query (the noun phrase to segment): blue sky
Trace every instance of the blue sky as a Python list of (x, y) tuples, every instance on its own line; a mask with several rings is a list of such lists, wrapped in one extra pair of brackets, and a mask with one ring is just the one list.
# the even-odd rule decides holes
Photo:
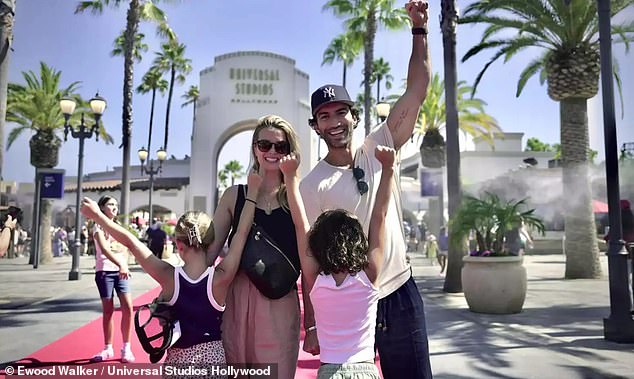
[[(181, 41), (187, 45), (186, 56), (192, 60), (193, 72), (188, 76), (186, 84), (175, 89), (170, 126), (170, 145), (168, 153), (180, 158), (189, 153), (193, 109), (180, 107), (182, 95), (190, 85), (198, 85), (199, 71), (213, 65), (214, 56), (242, 50), (270, 51), (295, 59), (297, 68), (309, 74), (311, 90), (325, 83), (340, 83), (342, 67), (339, 61), (331, 66), (321, 66), (323, 52), (333, 38), (343, 31), (342, 22), (330, 13), (320, 10), (324, 2), (311, 0), (248, 0), (240, 2), (205, 0), (182, 0), (160, 5), (168, 13), (169, 22)], [(40, 60), (62, 72), (62, 86), (81, 80), (80, 94), (88, 99), (97, 91), (109, 102), (103, 120), (108, 131), (115, 139), (114, 145), (86, 141), (84, 173), (99, 171), (121, 165), (121, 127), (123, 58), (109, 56), (115, 38), (125, 26), (126, 8), (107, 8), (101, 16), (74, 13), (78, 0), (28, 0), (17, 2), (15, 35), (10, 66), (9, 81), (22, 83), (21, 71), (38, 70)], [(506, 132), (525, 132), (524, 144), (528, 137), (536, 137), (547, 143), (559, 143), (559, 105), (550, 99), (536, 77), (530, 80), (519, 98), (514, 97), (519, 74), (538, 52), (530, 51), (517, 56), (504, 65), (501, 61), (491, 66), (480, 85), (477, 95), (488, 103), (487, 112), (494, 116)], [(379, 31), (375, 48), (375, 58), (382, 57), (390, 63), (395, 81), (392, 90), (397, 92), (406, 73), (411, 43), (409, 31), (395, 32)], [(626, 116), (620, 119), (621, 105), (616, 102), (618, 142), (634, 142), (634, 54), (625, 55), (623, 46), (615, 46), (613, 51), (620, 64), (624, 88)], [(4, 180), (33, 181), (34, 169), (29, 163), (28, 141), (31, 133), (24, 133), (5, 154)], [(136, 150), (147, 142), (150, 96), (135, 94), (131, 162), (137, 163)], [(442, 73), (442, 40), (439, 28), (439, 1), (430, 1), (429, 41), (434, 71)], [(591, 147), (600, 152), (599, 160), (603, 160), (603, 128), (600, 98), (589, 102)], [(149, 67), (161, 42), (154, 36), (154, 27), (144, 23), (141, 29), (150, 48), (142, 62), (135, 66), (135, 87)], [(60, 152), (60, 168), (66, 169), (68, 175), (77, 175), (78, 140), (69, 139)], [(480, 39), (482, 28), (462, 25), (458, 29), (457, 54), (459, 58)], [(489, 57), (485, 54), (458, 66), (458, 78), (471, 83)], [(240, 159), (245, 166), (248, 162), (247, 152), (242, 147), (233, 149), (243, 137), (239, 135), (227, 144), (221, 155), (220, 165), (231, 159)], [(348, 89), (354, 97), (360, 90), (362, 61), (360, 57), (348, 71)], [(166, 98), (157, 101), (153, 141), (162, 141)], [(634, 10), (630, 9), (622, 18), (633, 19)], [(8, 124), (5, 133), (5, 139), (13, 125)], [(468, 1), (457, 1), (462, 8)], [(294, 125), (299, 129), (308, 125)]]

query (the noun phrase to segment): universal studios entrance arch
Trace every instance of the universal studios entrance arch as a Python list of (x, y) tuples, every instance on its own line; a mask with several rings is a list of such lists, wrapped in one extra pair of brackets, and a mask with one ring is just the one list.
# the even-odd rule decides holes
[[(301, 175), (305, 175), (316, 160), (317, 136), (308, 125), (307, 121), (310, 116), (309, 93), (309, 76), (295, 67), (295, 61), (290, 58), (269, 52), (255, 51), (242, 51), (217, 56), (212, 67), (200, 71), (200, 92), (192, 134), (192, 140), (190, 172), (190, 189), (188, 197), (189, 208), (213, 213), (217, 200), (218, 157), (223, 147), (230, 138), (241, 132), (254, 129), (259, 118), (268, 114), (276, 114), (289, 121), (295, 129), (299, 137), (302, 158), (300, 167)], [(243, 150), (247, 154), (249, 147), (244, 145)]]

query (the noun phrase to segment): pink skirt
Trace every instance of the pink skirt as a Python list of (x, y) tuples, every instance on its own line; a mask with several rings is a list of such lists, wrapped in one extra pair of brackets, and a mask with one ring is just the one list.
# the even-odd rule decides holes
[(297, 290), (293, 289), (281, 299), (273, 300), (262, 295), (243, 272), (238, 272), (227, 294), (225, 311), (223, 315), (222, 328), (222, 337), (227, 363), (231, 364), (258, 363), (277, 363), (278, 379), (294, 379), (299, 349), (300, 325), (300, 310)]

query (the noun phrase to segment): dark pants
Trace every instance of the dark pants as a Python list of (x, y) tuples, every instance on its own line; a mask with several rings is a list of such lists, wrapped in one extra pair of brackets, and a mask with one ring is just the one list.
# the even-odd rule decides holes
[(160, 259), (162, 259), (163, 251), (164, 250), (163, 246), (155, 246), (151, 245), (150, 248), (150, 249), (154, 255)]
[(376, 345), (379, 353), (382, 373), (385, 379), (399, 378), (420, 379), (431, 379), (432, 375), (429, 352), (423, 302), (413, 278), (411, 278), (397, 290), (383, 299), (379, 300), (377, 316)]

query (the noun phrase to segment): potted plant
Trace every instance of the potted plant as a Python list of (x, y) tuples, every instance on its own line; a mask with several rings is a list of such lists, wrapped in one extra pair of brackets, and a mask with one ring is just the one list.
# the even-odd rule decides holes
[(520, 233), (523, 228), (530, 228), (544, 234), (544, 225), (541, 219), (534, 214), (534, 209), (527, 209), (526, 199), (505, 201), (495, 194), (487, 192), (482, 198), (465, 196), (463, 203), (450, 222), (450, 226), (452, 242), (459, 244), (471, 236), (473, 237), (473, 248), (467, 256), (463, 257), (462, 280), (464, 294), (471, 311), (481, 313), (505, 314), (521, 312), (526, 294), (526, 271), (522, 264), (523, 259), (520, 253)]

